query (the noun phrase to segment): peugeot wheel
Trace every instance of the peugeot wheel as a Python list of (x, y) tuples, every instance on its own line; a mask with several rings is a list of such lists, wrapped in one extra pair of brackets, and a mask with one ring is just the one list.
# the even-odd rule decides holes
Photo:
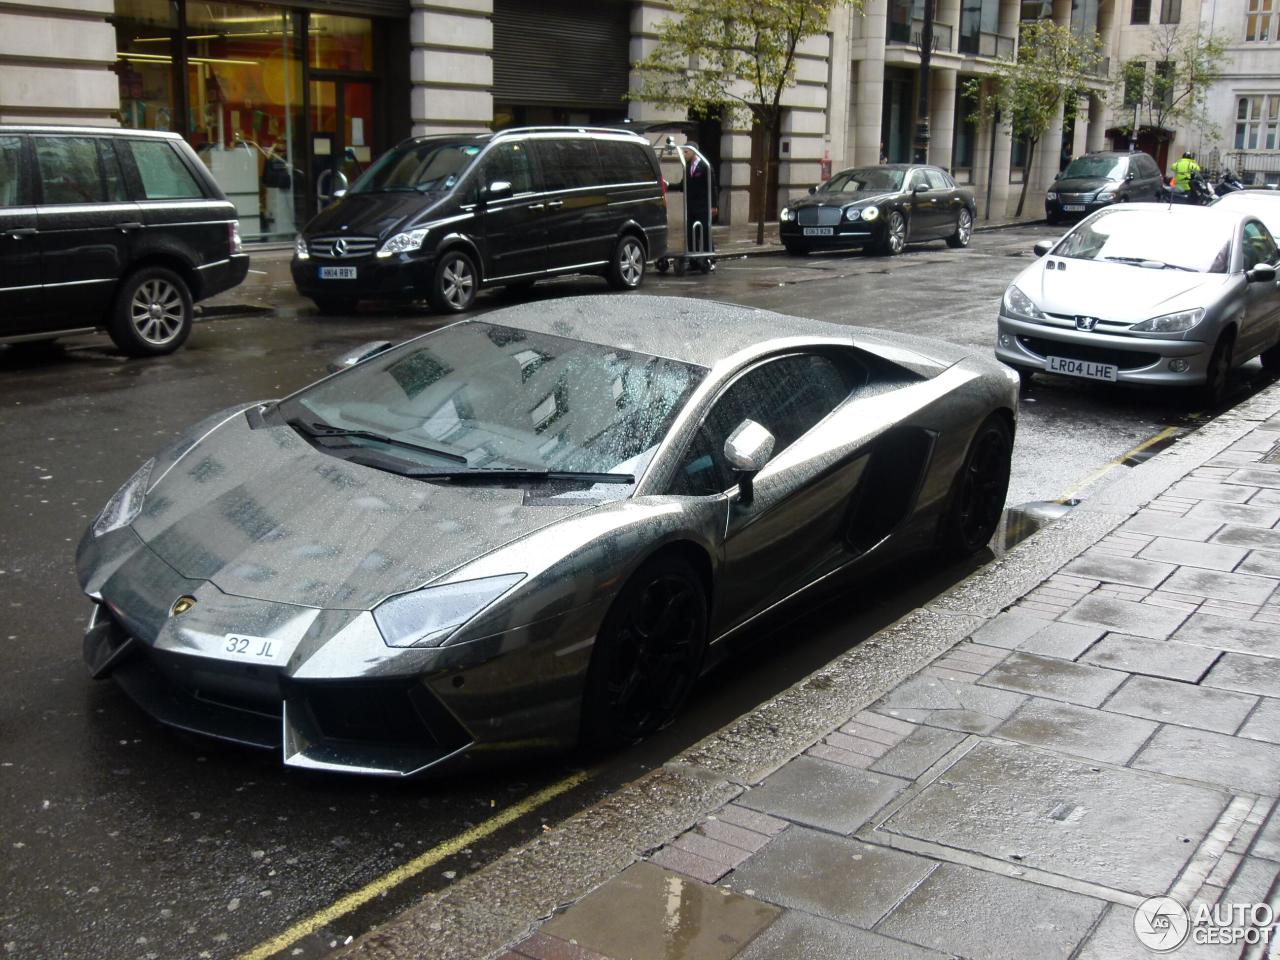
[(901, 253), (905, 246), (907, 231), (907, 223), (901, 212), (895, 210), (890, 212), (885, 219), (884, 234), (879, 246), (880, 253), (891, 256)]
[(110, 336), (120, 350), (129, 356), (140, 357), (166, 355), (178, 349), (189, 336), (193, 321), (193, 302), (187, 283), (174, 271), (161, 267), (146, 267), (129, 276), (121, 286), (116, 296), (108, 329)]
[(972, 216), (967, 209), (962, 209), (958, 217), (955, 233), (945, 239), (950, 248), (963, 248), (967, 247), (971, 239), (973, 223)]
[(1274, 373), (1280, 372), (1280, 342), (1261, 353), (1260, 358), (1262, 366), (1267, 372)]
[(607, 281), (613, 288), (623, 290), (638, 288), (645, 273), (646, 260), (644, 246), (638, 238), (632, 235), (627, 235), (620, 238), (616, 246), (606, 274)]
[(1193, 398), (1193, 404), (1209, 408), (1215, 408), (1221, 405), (1226, 398), (1229, 381), (1229, 375), (1232, 368), (1232, 355), (1235, 340), (1229, 332), (1223, 334), (1216, 343), (1207, 365), (1205, 383), (1197, 389)]
[(967, 556), (985, 547), (994, 534), (1004, 507), (1011, 470), (1012, 436), (1007, 422), (999, 415), (991, 415), (980, 425), (971, 442), (953, 489), (951, 501), (940, 531), (941, 548), (952, 557)]
[(587, 746), (614, 747), (645, 737), (669, 723), (682, 706), (700, 672), (707, 642), (707, 599), (699, 577), (688, 561), (674, 554), (662, 554), (648, 561), (631, 577), (615, 599), (597, 637), (586, 680), (582, 716), (582, 742)]
[(429, 294), (429, 301), (433, 310), (440, 313), (461, 313), (470, 308), (474, 301), (478, 285), (478, 276), (474, 262), (470, 256), (462, 250), (454, 249), (444, 253), (437, 264), (432, 285)]

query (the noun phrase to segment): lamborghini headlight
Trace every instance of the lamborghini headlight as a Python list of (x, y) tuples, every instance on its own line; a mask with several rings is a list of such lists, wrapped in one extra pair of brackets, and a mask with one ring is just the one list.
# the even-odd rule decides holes
[(1205, 314), (1203, 308), (1192, 309), (1152, 318), (1134, 325), (1129, 329), (1134, 332), (1169, 333), (1183, 332), (1191, 328), (1200, 322)]
[(373, 610), (373, 615), (386, 645), (394, 647), (423, 647), (438, 646), (459, 627), (479, 613), (522, 580), (524, 573), (495, 576), (429, 587), (387, 599)]
[(877, 219), (879, 214), (878, 207), (872, 205), (862, 209), (861, 214), (862, 219), (866, 221), (873, 221)]
[(1045, 316), (1032, 300), (1015, 285), (1011, 284), (1007, 289), (1004, 296), (1002, 306), (1006, 315), (1034, 320), (1044, 320)]
[(93, 534), (96, 538), (130, 524), (141, 511), (155, 462), (153, 458), (145, 462), (108, 501), (100, 513), (92, 528)]
[(428, 229), (422, 228), (399, 233), (387, 240), (377, 252), (377, 256), (383, 258), (392, 256), (396, 254), (410, 252), (420, 249), (428, 233)]

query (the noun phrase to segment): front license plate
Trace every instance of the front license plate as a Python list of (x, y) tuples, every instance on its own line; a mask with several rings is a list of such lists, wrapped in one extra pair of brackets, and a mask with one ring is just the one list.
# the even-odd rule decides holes
[(1062, 209), (1067, 212), (1082, 212), (1086, 209), (1084, 205), (1080, 204), (1064, 204)]
[(319, 267), (319, 277), (322, 279), (333, 279), (352, 280), (357, 279), (357, 268), (353, 267)]
[(1118, 382), (1117, 366), (1067, 358), (1053, 357), (1047, 358), (1047, 371), (1085, 378), (1113, 382)]
[(834, 227), (805, 227), (803, 230), (803, 236), (833, 236)]
[(294, 646), (293, 642), (277, 639), (238, 634), (226, 634), (216, 654), (223, 659), (257, 663), (282, 665), (287, 662)]

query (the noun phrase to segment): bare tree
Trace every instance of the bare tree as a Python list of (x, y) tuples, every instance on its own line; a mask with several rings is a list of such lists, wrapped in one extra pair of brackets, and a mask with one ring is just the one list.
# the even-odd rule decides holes
[(1217, 139), (1217, 128), (1208, 113), (1206, 100), (1209, 87), (1221, 70), (1226, 52), (1226, 43), (1215, 35), (1179, 30), (1177, 25), (1169, 24), (1153, 29), (1148, 52), (1128, 59), (1121, 66), (1112, 94), (1112, 100), (1117, 116), (1117, 128), (1134, 137), (1142, 128), (1171, 133), (1179, 127), (1201, 131), (1210, 139)]

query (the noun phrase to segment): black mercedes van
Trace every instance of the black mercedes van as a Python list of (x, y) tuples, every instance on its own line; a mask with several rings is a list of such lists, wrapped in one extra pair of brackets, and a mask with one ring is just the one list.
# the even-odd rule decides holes
[(245, 278), (250, 258), (242, 250), (236, 207), (222, 192), (206, 167), (178, 134), (116, 128), (0, 125), (0, 344), (44, 340), (105, 329), (123, 352), (135, 356), (166, 355), (181, 346), (191, 332), (195, 302), (235, 286)]
[(646, 140), (633, 133), (611, 128), (513, 128), (499, 133), (425, 136), (408, 139), (379, 158), (338, 201), (317, 215), (297, 238), (292, 270), (296, 288), (326, 313), (351, 312), (359, 299), (428, 300), (439, 313), (467, 311), (481, 286), (526, 287), (547, 276), (575, 273), (602, 273), (613, 287), (626, 290), (640, 285), (648, 262), (665, 255), (667, 230), (665, 186), (655, 152)]

